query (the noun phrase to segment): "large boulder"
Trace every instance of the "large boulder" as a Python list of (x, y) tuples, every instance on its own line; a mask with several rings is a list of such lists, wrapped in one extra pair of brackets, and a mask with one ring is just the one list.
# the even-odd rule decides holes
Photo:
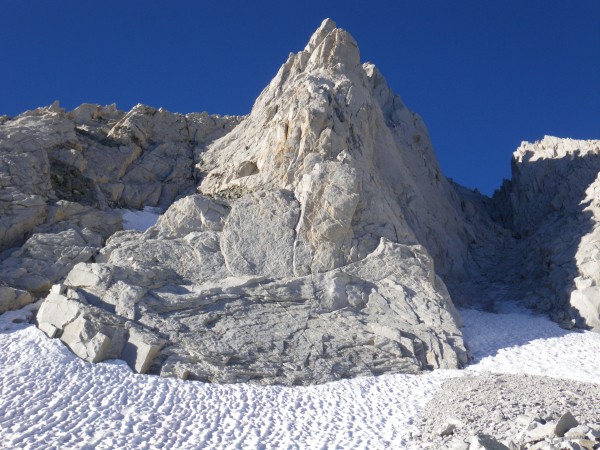
[[(203, 279), (201, 269), (195, 274), (186, 267), (173, 265), (173, 244), (185, 246), (196, 262), (201, 260), (190, 236), (211, 232), (195, 231), (185, 239), (153, 241), (152, 245), (165, 248), (158, 258), (155, 250), (147, 260), (129, 260), (130, 252), (121, 254), (113, 249), (105, 263), (77, 264), (65, 281), (69, 297), (50, 294), (37, 318), (40, 328), (61, 339), (77, 354), (91, 361), (112, 357), (128, 360), (133, 370), (217, 382), (244, 382), (292, 384), (306, 384), (330, 381), (340, 378), (391, 372), (417, 372), (424, 369), (461, 367), (468, 359), (457, 324), (457, 314), (441, 280), (434, 274), (432, 262), (423, 247), (398, 244), (383, 239), (374, 252), (362, 260), (328, 272), (301, 277), (269, 278), (262, 276), (237, 276), (221, 272), (216, 279)], [(134, 363), (124, 345), (117, 356), (105, 349), (102, 357), (90, 348), (98, 348), (99, 335), (131, 339), (133, 332), (147, 337), (143, 346), (146, 363)], [(70, 319), (58, 319), (45, 312), (59, 300), (74, 307), (65, 309)], [(140, 234), (128, 243), (145, 250), (148, 241)], [(74, 308), (80, 310), (75, 320)]]

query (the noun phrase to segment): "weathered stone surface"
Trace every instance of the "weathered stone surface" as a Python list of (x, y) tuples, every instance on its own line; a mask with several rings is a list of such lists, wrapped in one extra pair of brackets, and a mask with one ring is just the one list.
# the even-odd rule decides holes
[(122, 357), (137, 373), (145, 373), (148, 369), (159, 352), (164, 345), (164, 341), (157, 339), (155, 335), (136, 328), (129, 328), (129, 336), (123, 350)]
[(51, 292), (45, 299), (36, 317), (38, 324), (48, 324), (52, 326), (56, 329), (61, 330), (68, 324), (72, 322), (80, 313), (81, 305), (75, 301), (69, 299), (63, 295)]
[(281, 191), (264, 191), (247, 195), (234, 203), (231, 211), (226, 220), (221, 240), (221, 246), (227, 267), (234, 276), (259, 275), (280, 278), (293, 276), (294, 272), (293, 268), (296, 233), (295, 229), (300, 215), (299, 205), (292, 193)]
[(62, 328), (61, 339), (77, 356), (90, 362), (99, 362), (105, 359), (110, 345), (110, 338), (101, 332), (96, 332), (91, 322), (80, 315), (75, 319), (67, 324)]
[(225, 218), (230, 210), (226, 203), (212, 200), (199, 195), (190, 195), (181, 199), (176, 202), (158, 219), (155, 230), (149, 232), (146, 236), (174, 238), (182, 238), (191, 233), (197, 231), (222, 231), (224, 224)]
[(0, 125), (0, 251), (19, 243), (21, 239), (37, 225), (44, 221), (47, 211), (46, 204), (51, 194), (50, 167), (47, 150), (63, 141), (68, 142), (74, 140), (74, 133), (62, 116), (51, 108), (47, 108), (25, 113)]
[(26, 291), (8, 286), (4, 286), (0, 284), (0, 314), (7, 311), (11, 310), (15, 310), (21, 308), (26, 305), (31, 303), (33, 299), (30, 293)]
[(26, 290), (35, 295), (44, 295), (53, 284), (63, 280), (73, 266), (79, 262), (89, 261), (103, 245), (105, 238), (121, 228), (121, 214), (103, 211), (76, 203), (65, 201), (59, 201), (50, 207), (44, 223), (33, 229), (34, 233), (19, 249), (6, 251), (4, 259), (0, 258), (0, 282), (16, 288)]
[(568, 411), (559, 418), (553, 431), (556, 436), (560, 437), (564, 436), (566, 432), (579, 425), (579, 424), (572, 414)]
[[(146, 203), (162, 197), (170, 175), (181, 180), (186, 170), (170, 166), (172, 159), (199, 157), (200, 194), (180, 198), (148, 231), (114, 233), (92, 263), (78, 263), (64, 280), (70, 296), (80, 302), (85, 314), (55, 332), (63, 341), (81, 338), (82, 346), (66, 343), (88, 361), (119, 353), (136, 371), (218, 382), (308, 384), (361, 375), (461, 367), (468, 360), (459, 329), (459, 318), (442, 280), (435, 273), (463, 273), (469, 256), (464, 252), (468, 226), (463, 224), (457, 195), (439, 172), (424, 125), (389, 89), (378, 71), (370, 64), (361, 65), (357, 45), (349, 34), (326, 20), (303, 52), (291, 56), (239, 126), (204, 149), (187, 153), (191, 120), (207, 121), (207, 116), (184, 117), (139, 106), (119, 119), (105, 137), (121, 147), (138, 146), (141, 152), (124, 175), (123, 200), (142, 185)], [(85, 164), (77, 159), (78, 169), (86, 174)], [(122, 336), (119, 347), (113, 344), (115, 334)], [(160, 188), (153, 188), (153, 180), (162, 180)], [(86, 118), (89, 110), (77, 112)]]
[(376, 248), (381, 237), (404, 244), (423, 244), (434, 258), (438, 273), (463, 275), (468, 258), (466, 251), (468, 228), (461, 216), (459, 199), (438, 167), (426, 129), (420, 117), (406, 108), (401, 99), (392, 92), (379, 72), (371, 63), (360, 64), (358, 47), (349, 33), (336, 27), (333, 22), (325, 20), (303, 52), (292, 54), (257, 100), (250, 114), (230, 133), (209, 145), (196, 168), (205, 175), (199, 190), (206, 195), (229, 198), (275, 189), (293, 192), (300, 209), (300, 218), (296, 228), (294, 255), (294, 274), (298, 276), (327, 271), (364, 258)]
[[(55, 104), (49, 107), (36, 109), (2, 121), (0, 125), (0, 251), (8, 249), (0, 258), (0, 282), (14, 289), (25, 289), (36, 295), (44, 295), (53, 283), (62, 280), (74, 264), (90, 260), (102, 246), (106, 238), (122, 227), (120, 214), (109, 211), (108, 206), (123, 206), (133, 208), (160, 205), (166, 207), (179, 195), (193, 191), (195, 186), (194, 159), (206, 144), (230, 131), (241, 120), (236, 117), (210, 116), (206, 113), (183, 115), (138, 105), (126, 114), (113, 106), (83, 105), (68, 113)], [(214, 211), (204, 211), (209, 223)]]
[(130, 322), (108, 313), (88, 303), (84, 296), (73, 290), (69, 290), (67, 294), (61, 293), (64, 289), (55, 289), (47, 296), (36, 317), (38, 327), (50, 337), (58, 337), (78, 356), (87, 361), (96, 363), (111, 358), (120, 358), (128, 362), (133, 369), (141, 373), (146, 372), (157, 353), (164, 343), (150, 331), (134, 326)]
[[(425, 368), (461, 366), (467, 360), (460, 335), (452, 316), (450, 298), (431, 284), (431, 267), (422, 248), (405, 246), (384, 241), (368, 258), (331, 272), (299, 278), (226, 278), (226, 274), (220, 274), (215, 281), (193, 285), (188, 284), (198, 273), (173, 265), (170, 250), (163, 259), (136, 257), (135, 263), (120, 259), (134, 253), (131, 249), (147, 253), (148, 243), (143, 234), (130, 233), (131, 239), (109, 253), (106, 264), (78, 264), (67, 278), (66, 285), (77, 289), (87, 301), (125, 319), (135, 318), (142, 326), (160, 331), (158, 338), (165, 341), (164, 354), (159, 351), (160, 345), (142, 345), (140, 352), (151, 358), (157, 354), (156, 367), (152, 372), (221, 382), (252, 381), (264, 383), (306, 384), (355, 375), (393, 371), (417, 371)], [(147, 369), (148, 364), (129, 355), (130, 366)], [(190, 249), (194, 241), (164, 239), (162, 243), (177, 243)], [(151, 288), (145, 295), (136, 282)], [(215, 232), (191, 232), (185, 237), (207, 234)], [(168, 357), (176, 349), (179, 359)]]

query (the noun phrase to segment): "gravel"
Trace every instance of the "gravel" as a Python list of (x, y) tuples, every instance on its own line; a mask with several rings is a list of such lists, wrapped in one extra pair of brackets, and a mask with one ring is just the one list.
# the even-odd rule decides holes
[[(600, 386), (596, 384), (538, 376), (503, 374), (486, 374), (476, 377), (470, 376), (453, 378), (443, 384), (442, 388), (427, 404), (415, 422), (421, 433), (413, 438), (423, 448), (470, 448), (463, 443), (469, 442), (476, 436), (485, 435), (505, 444), (509, 448), (543, 448), (541, 440), (547, 441), (548, 448), (572, 448), (563, 443), (551, 447), (553, 424), (570, 411), (580, 426), (581, 433), (594, 440), (593, 448), (600, 448)], [(534, 431), (542, 435), (540, 439), (534, 438)], [(541, 433), (546, 428), (551, 431)], [(480, 448), (471, 444), (471, 448)]]

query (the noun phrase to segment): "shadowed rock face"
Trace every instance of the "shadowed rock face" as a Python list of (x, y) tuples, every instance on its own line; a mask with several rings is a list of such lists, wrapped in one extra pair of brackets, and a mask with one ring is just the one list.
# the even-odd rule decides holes
[(500, 217), (518, 238), (510, 259), (514, 261), (518, 274), (512, 271), (514, 283), (529, 307), (552, 313), (556, 318), (565, 322), (572, 318), (577, 326), (591, 328), (600, 332), (600, 178), (600, 141), (563, 139), (547, 136), (543, 140), (533, 143), (524, 142), (514, 154), (512, 181), (504, 184), (494, 197)]
[[(360, 64), (358, 48), (352, 36), (327, 19), (312, 37), (304, 51), (291, 56), (253, 106), (252, 112), (232, 131), (198, 152), (199, 194), (181, 198), (146, 233), (122, 232), (114, 234), (92, 263), (78, 264), (47, 299), (38, 314), (38, 324), (50, 335), (60, 337), (76, 354), (90, 361), (123, 357), (136, 371), (218, 382), (309, 384), (362, 375), (461, 367), (467, 360), (455, 308), (434, 266), (443, 274), (464, 275), (468, 256), (464, 242), (469, 230), (462, 219), (458, 197), (438, 169), (424, 123), (393, 94), (373, 64)], [(120, 119), (132, 141), (139, 146), (149, 142), (145, 134), (137, 132), (139, 121)], [(118, 140), (121, 127), (117, 124), (107, 136)], [(169, 125), (176, 141), (178, 121)]]
[(466, 217), (473, 225), (475, 235), (470, 244), (470, 276), (468, 281), (447, 280), (454, 300), (461, 304), (476, 304), (492, 309), (503, 301), (518, 301), (530, 308), (547, 314), (567, 328), (575, 326), (600, 331), (600, 299), (598, 288), (600, 274), (598, 238), (599, 205), (600, 141), (564, 139), (547, 136), (535, 143), (523, 142), (514, 154), (512, 180), (506, 181), (491, 199), (456, 185)]

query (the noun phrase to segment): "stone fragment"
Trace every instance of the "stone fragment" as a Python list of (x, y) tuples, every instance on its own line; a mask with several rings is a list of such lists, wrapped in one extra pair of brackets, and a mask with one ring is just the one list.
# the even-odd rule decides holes
[(28, 292), (21, 289), (14, 288), (9, 286), (4, 286), (0, 285), (0, 314), (11, 310), (15, 310), (21, 308), (26, 305), (32, 303), (33, 299), (32, 295)]
[[(213, 231), (222, 231), (229, 209), (226, 204), (200, 195), (191, 195), (183, 198), (171, 205), (167, 211), (159, 217), (156, 225), (157, 235), (172, 238), (184, 237), (190, 233), (195, 232), (199, 232), (208, 230)], [(148, 237), (152, 232), (147, 232)]]
[(524, 442), (529, 443), (533, 443), (541, 441), (547, 438), (551, 438), (555, 436), (554, 431), (556, 428), (557, 422), (550, 422), (543, 424), (536, 422), (532, 422), (527, 428), (524, 433), (523, 438)]
[(586, 439), (588, 434), (591, 430), (588, 426), (584, 425), (578, 425), (568, 430), (564, 435), (565, 438), (570, 440), (579, 439)]
[[(81, 304), (72, 300), (67, 299), (66, 297), (60, 294), (50, 293), (45, 299), (40, 308), (36, 317), (38, 325), (45, 324), (50, 325), (61, 330), (69, 323), (73, 321), (81, 312)], [(46, 330), (53, 330), (47, 327)]]
[(129, 328), (129, 335), (121, 356), (129, 365), (132, 369), (139, 373), (145, 373), (160, 350), (164, 346), (164, 342), (153, 334), (134, 328)]
[(95, 328), (91, 322), (80, 315), (72, 322), (65, 325), (62, 331), (61, 340), (78, 356), (86, 361), (96, 363), (104, 360), (110, 345), (110, 338), (101, 332), (95, 332)]
[(484, 434), (480, 434), (471, 437), (469, 441), (470, 446), (468, 450), (511, 450), (506, 446), (492, 437)]
[(443, 425), (438, 429), (437, 434), (441, 436), (448, 436), (453, 434), (456, 429), (457, 428), (455, 424), (448, 423)]
[(38, 328), (42, 331), (50, 338), (58, 337), (56, 336), (60, 333), (60, 329), (53, 325), (47, 322), (40, 322), (42, 323), (38, 323)]
[(90, 288), (98, 290), (103, 290), (107, 288), (111, 282), (112, 276), (110, 269), (103, 265), (94, 263), (88, 264), (79, 263), (70, 271), (64, 283), (71, 287), (81, 287)]
[(469, 443), (461, 440), (455, 440), (457, 441), (453, 441), (448, 444), (448, 450), (470, 450), (471, 447)]
[(592, 286), (579, 290), (575, 290), (571, 293), (570, 302), (571, 306), (576, 312), (576, 318), (577, 324), (581, 327), (588, 327), (600, 331), (600, 286)]
[(558, 420), (555, 427), (554, 432), (556, 436), (560, 437), (564, 436), (566, 432), (579, 425), (577, 421), (569, 411), (565, 412)]
[(188, 378), (190, 374), (190, 370), (186, 367), (186, 363), (176, 358), (168, 357), (164, 364), (162, 365), (160, 375), (161, 377), (170, 378), (178, 378), (184, 380)]

